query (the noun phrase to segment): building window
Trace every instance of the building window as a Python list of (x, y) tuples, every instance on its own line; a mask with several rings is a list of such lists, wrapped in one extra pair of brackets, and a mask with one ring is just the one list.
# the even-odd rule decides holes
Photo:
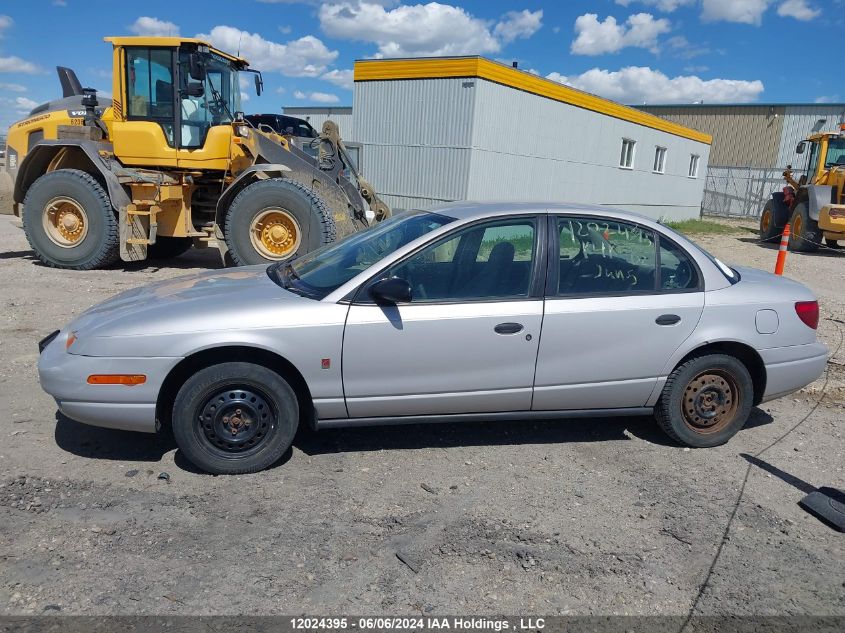
[(636, 143), (634, 140), (623, 138), (619, 165), (621, 168), (632, 169), (634, 160), (634, 150)]
[(698, 174), (700, 157), (699, 155), (692, 154), (690, 158), (688, 177), (692, 178), (697, 178)]
[(663, 174), (665, 171), (665, 163), (667, 148), (658, 146), (655, 149), (655, 155), (653, 167), (653, 172)]

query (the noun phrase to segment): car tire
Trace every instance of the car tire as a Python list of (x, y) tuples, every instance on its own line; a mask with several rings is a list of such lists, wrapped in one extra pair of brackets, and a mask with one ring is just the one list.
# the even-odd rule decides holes
[(157, 236), (155, 244), (149, 245), (147, 249), (147, 259), (168, 259), (180, 256), (192, 247), (193, 243), (193, 239), (188, 237), (179, 237)]
[(108, 266), (119, 259), (119, 241), (118, 224), (107, 193), (97, 180), (87, 172), (73, 169), (60, 169), (39, 177), (30, 187), (23, 202), (22, 222), (26, 238), (38, 258), (46, 265), (57, 268), (80, 270), (90, 270)]
[(780, 231), (776, 225), (775, 218), (773, 200), (768, 200), (761, 213), (759, 226), (760, 240), (764, 242), (774, 242), (780, 235)]
[(210, 366), (195, 373), (182, 385), (175, 398), (172, 411), (172, 430), (178, 446), (190, 462), (202, 470), (214, 474), (238, 474), (258, 472), (277, 462), (290, 447), (297, 429), (299, 417), (298, 401), (294, 390), (279, 374), (263, 366), (241, 362), (229, 362)]
[(818, 248), (821, 236), (817, 222), (810, 218), (806, 202), (802, 202), (796, 206), (791, 218), (791, 233), (789, 243), (789, 250), (796, 252), (815, 252)]
[(753, 403), (753, 383), (749, 372), (743, 363), (733, 356), (721, 354), (711, 354), (695, 357), (677, 367), (668, 378), (654, 412), (657, 422), (666, 434), (680, 444), (695, 448), (705, 448), (724, 444), (744, 426), (749, 416)]
[(233, 262), (237, 265), (253, 265), (288, 260), (316, 249), (335, 240), (336, 228), (334, 220), (324, 201), (317, 193), (297, 182), (282, 178), (270, 178), (250, 184), (237, 194), (227, 212), (224, 225), (224, 236)]

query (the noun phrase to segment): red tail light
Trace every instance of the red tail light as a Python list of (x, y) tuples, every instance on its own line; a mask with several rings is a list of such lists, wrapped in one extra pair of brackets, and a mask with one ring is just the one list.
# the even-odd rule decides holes
[(803, 301), (795, 303), (795, 310), (799, 318), (809, 327), (815, 330), (818, 326), (819, 318), (819, 307), (817, 301)]

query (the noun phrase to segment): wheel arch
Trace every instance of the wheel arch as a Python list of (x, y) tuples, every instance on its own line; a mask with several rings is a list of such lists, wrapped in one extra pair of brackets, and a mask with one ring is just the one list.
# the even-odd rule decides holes
[(260, 365), (275, 372), (287, 381), (296, 394), (300, 412), (300, 424), (305, 423), (313, 427), (314, 410), (313, 400), (308, 386), (302, 374), (292, 363), (282, 356), (266, 349), (247, 345), (228, 345), (217, 347), (207, 348), (196, 352), (184, 358), (169, 371), (160, 388), (156, 403), (156, 419), (163, 428), (170, 428), (172, 407), (177, 393), (186, 380), (197, 371), (224, 362), (245, 362)]
[(108, 193), (112, 207), (117, 210), (131, 201), (116, 176), (107, 166), (99, 155), (100, 146), (92, 141), (64, 141), (42, 141), (35, 145), (22, 160), (15, 180), (14, 191), (14, 201), (19, 204), (23, 202), (29, 189), (38, 178), (48, 173), (62, 169), (75, 169), (89, 174), (103, 186)]
[(753, 347), (741, 342), (725, 340), (704, 343), (690, 351), (676, 363), (672, 370), (673, 371), (693, 358), (710, 354), (724, 354), (735, 358), (744, 364), (751, 377), (754, 391), (753, 398), (753, 405), (757, 405), (762, 401), (766, 386), (767, 379), (765, 365), (760, 355)]

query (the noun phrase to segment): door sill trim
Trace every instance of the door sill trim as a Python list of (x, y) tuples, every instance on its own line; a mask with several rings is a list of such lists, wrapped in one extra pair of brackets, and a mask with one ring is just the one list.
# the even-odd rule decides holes
[(631, 407), (625, 408), (563, 410), (470, 413), (431, 415), (393, 416), (331, 419), (316, 420), (315, 425), (316, 430), (339, 428), (390, 425), (425, 424), (434, 423), (500, 421), (543, 420), (590, 418), (651, 415), (654, 407)]

